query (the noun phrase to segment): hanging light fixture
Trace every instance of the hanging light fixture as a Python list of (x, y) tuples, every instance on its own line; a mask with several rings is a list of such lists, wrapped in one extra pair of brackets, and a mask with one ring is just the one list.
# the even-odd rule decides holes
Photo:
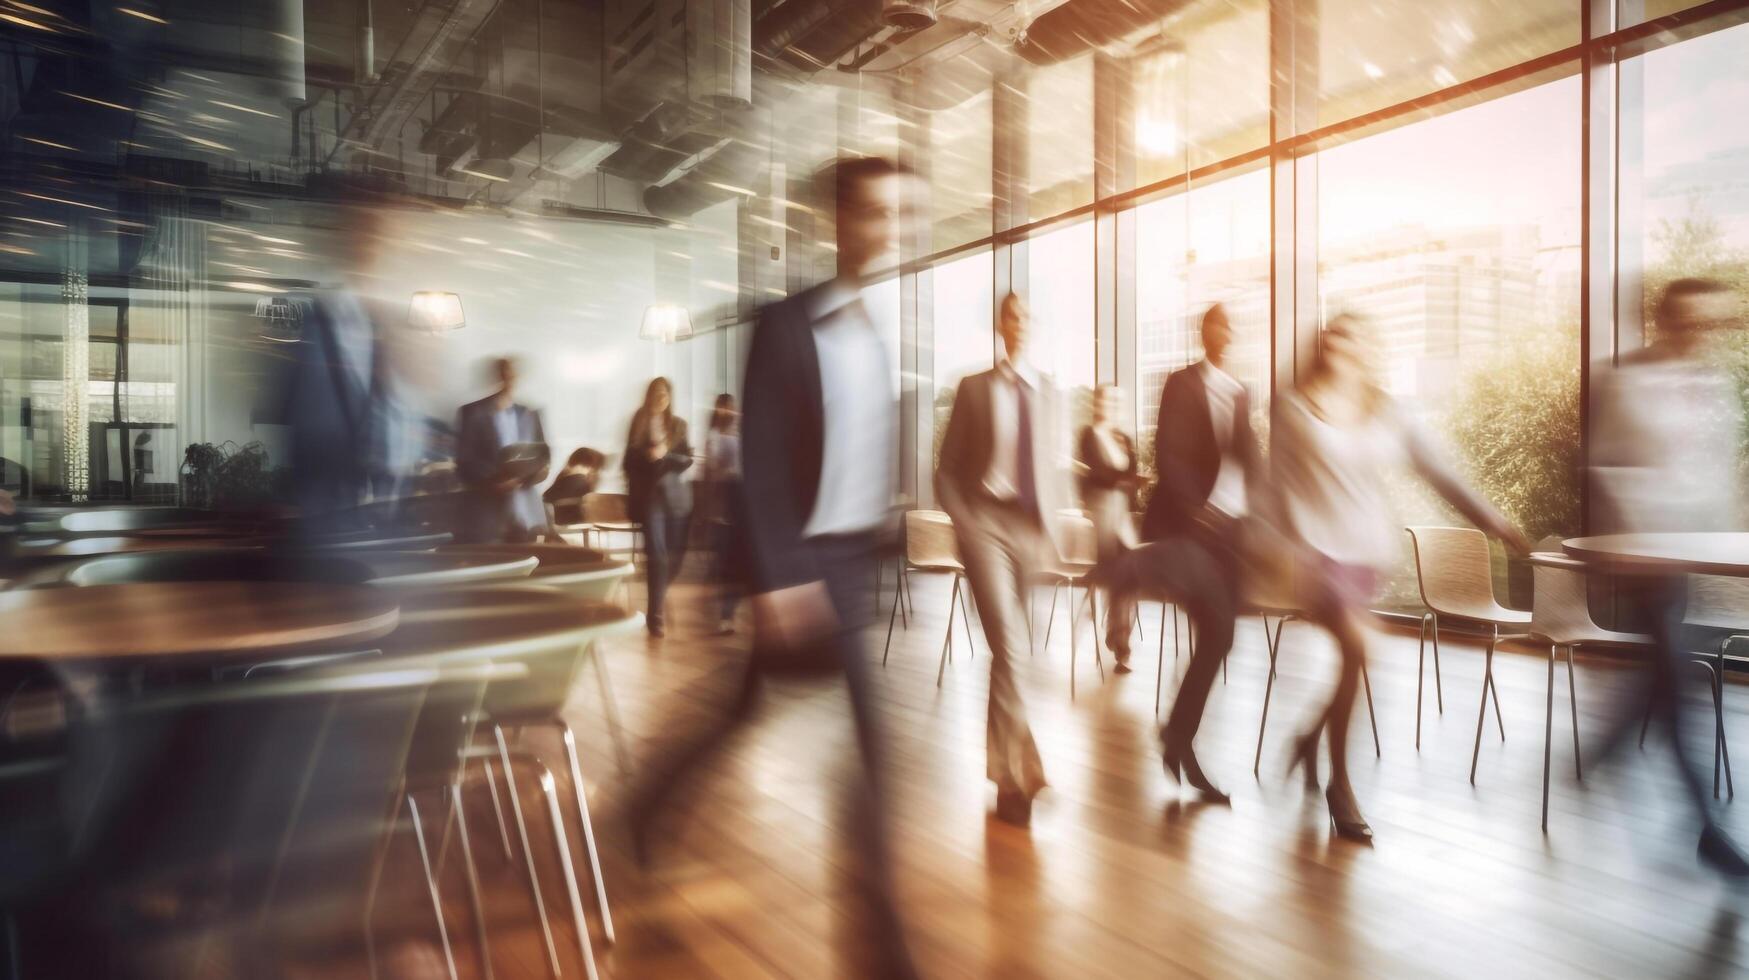
[(688, 310), (673, 303), (655, 303), (647, 307), (639, 331), (639, 338), (667, 343), (692, 337), (693, 331)]
[(414, 293), (408, 315), (409, 325), (415, 329), (433, 333), (439, 333), (462, 328), (466, 323), (461, 299), (457, 293), (438, 291), (420, 291)]

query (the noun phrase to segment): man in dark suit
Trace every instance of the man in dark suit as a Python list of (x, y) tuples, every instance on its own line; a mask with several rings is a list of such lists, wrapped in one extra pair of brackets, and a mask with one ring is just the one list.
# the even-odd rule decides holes
[(998, 330), (1008, 356), (994, 368), (965, 378), (958, 387), (941, 448), (935, 484), (941, 506), (952, 517), (960, 553), (992, 654), (987, 724), (987, 777), (997, 785), (997, 818), (1022, 827), (1029, 823), (1033, 797), (1047, 784), (1011, 665), (1012, 655), (1028, 647), (1027, 592), (1039, 569), (1061, 556), (1061, 523), (1051, 519), (1068, 501), (1060, 402), (1054, 385), (1026, 361), (1028, 312), (1017, 294), (1009, 293), (1002, 302)]
[(861, 636), (869, 603), (877, 540), (888, 527), (897, 483), (898, 417), (890, 382), (893, 356), (861, 300), (865, 274), (897, 246), (898, 218), (907, 177), (895, 164), (878, 158), (854, 158), (835, 164), (827, 191), (836, 203), (837, 278), (761, 310), (751, 343), (743, 389), (742, 459), (745, 529), (755, 627), (755, 653), (743, 671), (739, 695), (727, 719), (688, 738), (681, 749), (656, 766), (628, 809), (640, 856), (646, 847), (650, 819), (678, 781), (724, 743), (731, 729), (751, 719), (764, 677), (783, 667), (844, 677), (848, 684), (864, 778), (845, 804), (858, 847), (861, 883), (875, 940), (869, 947), (880, 961), (854, 973), (887, 977), (914, 976), (891, 889), (882, 772), (882, 743)]
[(1259, 470), (1260, 452), (1250, 424), (1248, 399), (1243, 386), (1224, 371), (1225, 357), (1233, 332), (1224, 308), (1217, 303), (1204, 312), (1201, 324), (1204, 359), (1171, 374), (1164, 385), (1155, 434), (1156, 487), (1143, 521), (1143, 537), (1149, 542), (1098, 571), (1113, 590), (1107, 641), (1120, 660), (1128, 660), (1131, 597), (1137, 594), (1167, 597), (1188, 609), (1195, 631), (1194, 651), (1175, 703), (1160, 733), (1165, 769), (1211, 798), (1226, 799), (1202, 773), (1191, 746), (1219, 665), (1230, 649), (1238, 603), (1235, 522), (1246, 513), (1246, 492)]
[[(540, 412), (513, 401), (518, 370), (515, 360), (504, 356), (493, 361), (493, 371), (499, 387), (493, 394), (462, 406), (458, 414), (457, 475), (471, 495), (458, 518), (458, 529), (463, 540), (482, 543), (530, 541), (548, 526), (538, 487), (547, 477), (546, 444)], [(506, 460), (506, 450), (514, 449), (522, 458)]]

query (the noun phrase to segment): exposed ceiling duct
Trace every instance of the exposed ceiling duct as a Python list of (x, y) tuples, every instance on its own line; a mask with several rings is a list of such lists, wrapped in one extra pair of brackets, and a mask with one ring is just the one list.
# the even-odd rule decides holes
[(644, 193), (644, 205), (651, 214), (670, 219), (684, 219), (707, 207), (738, 196), (753, 196), (754, 188), (770, 163), (769, 146), (738, 138), (730, 138), (721, 143), (714, 152), (694, 166), (669, 182), (651, 187)]
[(335, 150), (348, 145), (374, 150), (399, 133), (499, 5), (497, 0), (430, 0), (420, 11), (414, 23), (380, 71), (382, 84), (368, 90), (364, 101), (336, 142)]
[(1028, 62), (1037, 65), (1051, 64), (1118, 41), (1177, 12), (1187, 4), (1188, 0), (1069, 0), (1055, 9), (1036, 17), (1015, 44), (1015, 52)]
[(884, 0), (882, 7), (882, 19), (886, 24), (904, 31), (919, 32), (937, 24), (937, 0)]

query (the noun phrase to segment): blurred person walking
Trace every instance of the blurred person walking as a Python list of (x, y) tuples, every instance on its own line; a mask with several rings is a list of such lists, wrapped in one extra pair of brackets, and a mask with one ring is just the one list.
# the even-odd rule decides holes
[[(1689, 278), (1668, 284), (1655, 309), (1655, 333), (1650, 345), (1622, 357), (1614, 370), (1601, 373), (1598, 385), (1598, 413), (1591, 456), (1597, 532), (1605, 533), (1724, 531), (1742, 529), (1740, 458), (1744, 408), (1730, 378), (1709, 358), (1714, 336), (1740, 326), (1737, 296), (1719, 281)], [(1684, 707), (1680, 679), (1695, 646), (1684, 623), (1689, 585), (1685, 575), (1623, 577), (1622, 587), (1647, 615), (1658, 649), (1649, 660), (1643, 687), (1633, 692), (1618, 713), (1596, 758), (1610, 756), (1644, 718), (1655, 718), (1670, 739), (1674, 763), (1686, 796), (1702, 822), (1697, 855), (1706, 866), (1731, 877), (1749, 876), (1749, 857), (1720, 827), (1702, 786), (1701, 768), (1684, 731)]]
[(1163, 597), (1185, 608), (1193, 626), (1194, 643), (1186, 673), (1159, 737), (1165, 771), (1213, 801), (1224, 802), (1228, 797), (1206, 777), (1192, 749), (1216, 675), (1232, 643), (1238, 604), (1238, 531), (1261, 467), (1261, 455), (1250, 421), (1249, 399), (1242, 385), (1225, 371), (1225, 355), (1232, 342), (1232, 329), (1224, 307), (1214, 303), (1203, 314), (1200, 327), (1204, 358), (1168, 376), (1163, 386), (1154, 438), (1156, 482), (1143, 522), (1144, 546), (1103, 562), (1095, 577), (1109, 584), (1112, 595), (1107, 641), (1120, 663), (1128, 663), (1133, 596)]
[(1347, 750), (1349, 728), (1365, 655), (1368, 612), (1380, 575), (1397, 557), (1401, 527), (1392, 520), (1385, 484), (1385, 468), (1406, 463), (1465, 517), (1521, 554), (1530, 548), (1522, 533), (1468, 487), (1447, 466), (1420, 430), (1378, 384), (1375, 345), (1364, 321), (1343, 313), (1324, 325), (1318, 359), (1307, 379), (1280, 400), (1274, 422), (1268, 513), (1280, 535), (1267, 549), (1267, 560), (1277, 563), (1309, 620), (1328, 630), (1342, 658), (1336, 690), (1311, 727), (1293, 742), (1289, 772), (1300, 767), (1308, 788), (1317, 789), (1317, 754), (1322, 734), (1328, 736), (1332, 774), (1325, 794), (1330, 819), (1339, 837), (1364, 842), (1373, 838), (1350, 783)]
[(691, 484), (682, 476), (693, 464), (686, 422), (672, 413), (672, 383), (660, 376), (649, 383), (641, 407), (633, 414), (623, 461), (631, 516), (642, 525), (646, 559), (647, 609), (645, 622), (651, 635), (658, 638), (665, 636), (664, 610), (667, 589), (678, 574), (687, 548), (693, 502)]
[(531, 541), (548, 527), (538, 487), (547, 478), (550, 456), (539, 411), (515, 402), (519, 364), (511, 357), (494, 358), (491, 369), (499, 387), (491, 394), (459, 409), (456, 467), (458, 478), (471, 495), (457, 519), (461, 537), (466, 541), (483, 543)]
[[(1094, 392), (1090, 425), (1084, 427), (1077, 442), (1075, 468), (1082, 505), (1094, 525), (1096, 560), (1103, 563), (1114, 559), (1138, 545), (1134, 511), (1140, 478), (1134, 440), (1118, 421), (1124, 405), (1123, 389), (1110, 384), (1101, 386)], [(1128, 643), (1114, 645), (1109, 636), (1106, 643), (1114, 656), (1116, 673), (1130, 673)], [(1112, 608), (1108, 600), (1108, 623)]]
[(713, 581), (719, 590), (717, 635), (734, 633), (735, 612), (744, 588), (744, 578), (740, 530), (743, 523), (739, 418), (734, 395), (722, 392), (716, 399), (705, 444), (704, 484), (706, 488), (714, 555)]
[(1011, 662), (1015, 653), (1028, 648), (1027, 589), (1040, 569), (1061, 556), (1061, 522), (1055, 519), (1068, 497), (1060, 450), (1060, 399), (1054, 384), (1026, 358), (1030, 313), (1017, 293), (1008, 293), (1002, 301), (997, 328), (1007, 357), (992, 369), (965, 378), (958, 387), (941, 447), (935, 481), (936, 496), (952, 519), (960, 553), (992, 656), (987, 719), (987, 776), (997, 787), (996, 816), (1019, 827), (1029, 824), (1033, 799), (1047, 784)]
[(862, 296), (867, 274), (895, 251), (907, 172), (881, 158), (849, 158), (834, 164), (823, 181), (836, 213), (837, 278), (761, 310), (748, 354), (741, 447), (745, 534), (756, 636), (753, 655), (741, 669), (737, 696), (727, 716), (694, 732), (670, 755), (657, 761), (627, 808), (639, 856), (647, 854), (651, 821), (664, 800), (755, 714), (766, 677), (782, 673), (842, 676), (847, 683), (862, 774), (844, 800), (845, 820), (857, 846), (858, 889), (868, 908), (876, 965), (861, 974), (897, 978), (915, 976), (892, 889), (884, 746), (863, 639), (878, 540), (890, 529), (899, 449), (898, 414), (890, 384), (891, 352), (869, 315)]

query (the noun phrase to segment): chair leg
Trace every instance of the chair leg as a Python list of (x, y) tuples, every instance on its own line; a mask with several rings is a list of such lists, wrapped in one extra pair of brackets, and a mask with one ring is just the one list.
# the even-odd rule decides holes
[(419, 852), (448, 973), (450, 980), (457, 980), (457, 971), (444, 917), (439, 887), (433, 872), (416, 801), (412, 794), (407, 793), (405, 799)]
[[(1094, 628), (1090, 644), (1091, 653), (1098, 669), (1101, 682), (1105, 682), (1105, 674), (1100, 650), (1102, 644), (1100, 631), (1096, 627), (1099, 614), (1099, 608), (1096, 590), (1091, 587), (1086, 587), (1085, 592), (1089, 609), (1090, 623)], [(1110, 611), (1108, 601), (1106, 612), (1108, 619)]]
[(1276, 673), (1278, 653), (1279, 626), (1276, 633), (1276, 640), (1272, 641), (1267, 615), (1262, 620), (1265, 632), (1266, 646), (1269, 658), (1269, 668), (1266, 681), (1266, 692), (1260, 717), (1258, 741), (1254, 757), (1254, 777), (1260, 773), (1261, 752), (1263, 745), (1268, 712)]
[(1545, 717), (1545, 740), (1543, 765), (1542, 786), (1541, 829), (1545, 835), (1548, 831), (1552, 734), (1552, 713), (1556, 647), (1551, 642), (1548, 652)]
[(1375, 743), (1375, 756), (1382, 758), (1382, 747), (1380, 741), (1376, 716), (1370, 684), (1370, 677), (1364, 659), (1361, 665), (1361, 678), (1363, 682), (1363, 689), (1366, 697), (1373, 738)]
[(908, 565), (901, 556), (898, 562), (898, 567), (905, 594), (905, 608), (902, 612), (902, 623), (908, 631), (909, 618), (915, 618), (914, 592), (910, 580), (910, 570)]
[(558, 852), (579, 946), (588, 980), (600, 980), (594, 959), (592, 942), (584, 916), (583, 907), (557, 793), (555, 778), (543, 764), (539, 769), (540, 786), (547, 803), (555, 847)]
[(1424, 675), (1428, 621), (1430, 614), (1426, 613), (1421, 617), (1417, 673), (1417, 698), (1415, 744), (1416, 750), (1419, 751), (1421, 744), (1422, 719), (1424, 694)]
[(501, 727), (495, 724), (492, 728), (505, 776), (512, 812), (525, 858), (530, 890), (535, 905), (553, 976), (558, 977), (561, 973), (554, 937), (539, 884), (539, 880), (526, 825), (516, 788), (511, 756)]
[[(967, 602), (967, 595), (969, 591), (969, 582), (958, 592), (961, 615), (962, 628), (966, 636), (968, 661), (975, 659), (975, 643), (971, 629), (971, 612)], [(963, 576), (956, 573), (956, 578), (963, 580)]]
[(573, 783), (579, 819), (579, 825), (593, 879), (595, 893), (603, 924), (604, 940), (611, 945), (616, 941), (602, 868), (592, 827), (592, 822), (584, 787), (574, 733), (568, 723), (561, 719), (557, 722), (560, 728)]
[(375, 903), (388, 854), (389, 847), (399, 826), (401, 801), (397, 795), (393, 812), (389, 817), (389, 821), (382, 838), (378, 843), (373, 858), (371, 870), (368, 876), (363, 911), (363, 929), (367, 958), (368, 975), (374, 980), (378, 977), (372, 923)]
[(1052, 600), (1047, 619), (1047, 627), (1043, 642), (1047, 650), (1054, 623), (1054, 615), (1058, 600), (1064, 584), (1059, 580), (1053, 587)]
[(1161, 604), (1156, 681), (1156, 693), (1154, 709), (1154, 714), (1157, 719), (1160, 709), (1163, 684), (1163, 666), (1164, 660), (1166, 604), (1163, 600)]
[(1036, 646), (1034, 632), (1035, 594), (1036, 590), (1031, 583), (1023, 586), (1026, 592), (1026, 619), (1029, 647), (1029, 658), (1036, 655)]
[(494, 974), (489, 943), (487, 922), (477, 868), (473, 854), (464, 810), (460, 778), (450, 786), (451, 805), (457, 822), (471, 907), (475, 921), (477, 949), (481, 965), (481, 976), (487, 980), (491, 980)]
[(1430, 611), (1432, 645), (1435, 670), (1436, 694), (1436, 704), (1438, 713), (1443, 714), (1443, 699), (1440, 658), (1438, 614)]
[(1492, 684), (1492, 661), (1496, 644), (1491, 640), (1487, 648), (1485, 660), (1484, 681), (1479, 704), (1477, 728), (1472, 757), (1472, 764), (1469, 781), (1474, 786), (1479, 754), (1480, 742), (1485, 721), (1488, 699)]
[(1582, 782), (1582, 773), (1577, 712), (1577, 703), (1574, 660), (1575, 650), (1574, 645), (1569, 644), (1566, 648), (1571, 716), (1573, 736), (1575, 779)]
[(623, 727), (618, 709), (617, 700), (613, 693), (605, 662), (597, 645), (592, 642), (587, 653), (593, 664), (607, 728), (614, 748), (616, 768), (619, 773), (624, 774), (630, 769), (629, 755), (625, 742)]
[(1069, 600), (1070, 618), (1068, 626), (1071, 639), (1070, 685), (1072, 702), (1076, 695), (1076, 665), (1078, 657), (1078, 622), (1080, 606), (1075, 602), (1073, 593), (1074, 588), (1072, 584), (1069, 588)]
[(889, 615), (889, 626), (885, 645), (883, 650), (882, 667), (887, 665), (893, 633), (894, 624), (902, 606), (902, 589), (896, 585), (892, 608)]
[(1725, 675), (1725, 649), (1729, 641), (1720, 644), (1717, 656), (1717, 668), (1715, 673), (1714, 696), (1715, 704), (1717, 753), (1722, 760), (1727, 796), (1734, 799), (1734, 787), (1729, 756), (1728, 739), (1724, 723), (1723, 706), (1723, 679)]
[(482, 758), (481, 762), (486, 775), (489, 791), (504, 854), (507, 861), (514, 857), (508, 833), (508, 826), (504, 816), (495, 773), (490, 759)]
[(1132, 621), (1138, 641), (1138, 645), (1145, 644), (1146, 640), (1139, 603), (1139, 600), (1133, 600), (1131, 604), (1132, 606)]
[(1175, 670), (1180, 658), (1179, 635), (1179, 609), (1174, 602), (1173, 607), (1173, 639)]
[(1505, 742), (1505, 736), (1503, 724), (1503, 719), (1498, 701), (1497, 683), (1491, 673), (1488, 679), (1488, 691), (1493, 702), (1498, 729), (1501, 741)]
[(937, 688), (941, 686), (944, 674), (945, 668), (951, 657), (952, 631), (952, 625), (955, 609), (955, 601), (959, 587), (959, 580), (956, 575), (953, 585), (953, 593), (950, 597), (949, 619), (946, 630), (938, 669)]

